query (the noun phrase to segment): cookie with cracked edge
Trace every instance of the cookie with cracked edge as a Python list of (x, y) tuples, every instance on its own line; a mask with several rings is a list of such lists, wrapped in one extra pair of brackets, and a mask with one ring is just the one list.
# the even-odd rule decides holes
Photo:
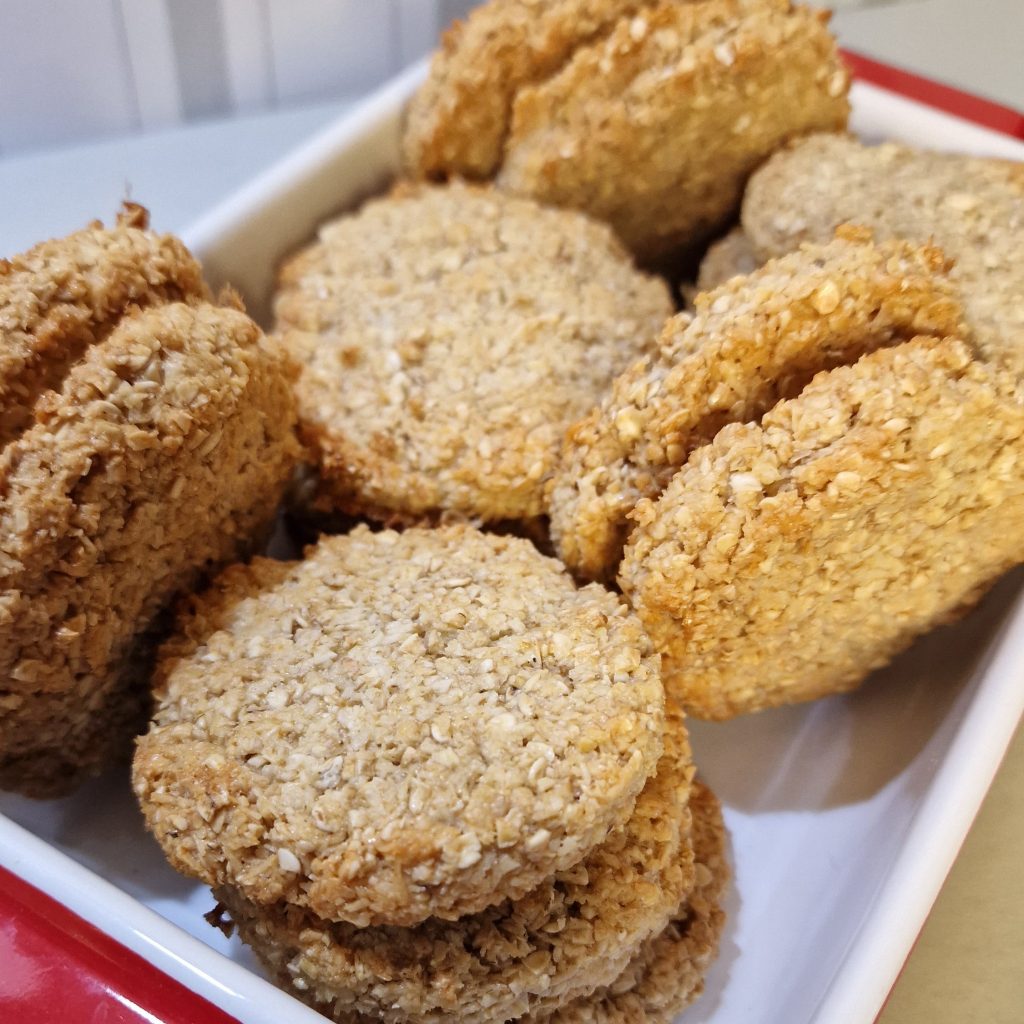
[(529, 891), (554, 872), (572, 866), (626, 820), (661, 753), (664, 708), (657, 663), (640, 623), (617, 596), (595, 585), (578, 589), (558, 561), (542, 556), (528, 541), (456, 527), (373, 533), (365, 527), (321, 542), (299, 563), (260, 560), (230, 569), (183, 610), (179, 634), (164, 645), (157, 669), (157, 707), (152, 728), (138, 743), (132, 778), (147, 821), (175, 867), (212, 885), (233, 885), (256, 904), (293, 903), (327, 919), (353, 923), (413, 925), (432, 915), (452, 919)]
[(737, 211), (747, 177), (784, 141), (809, 132), (844, 129), (847, 121), (849, 76), (827, 27), (828, 14), (780, 0), (710, 0), (691, 4), (668, 0), (621, 19), (607, 36), (575, 49), (568, 61), (548, 78), (517, 90), (502, 161), (495, 178), (499, 186), (548, 204), (579, 209), (612, 225), (625, 244), (642, 260), (651, 262), (714, 237)]
[(796, 399), (781, 402), (757, 424), (733, 424), (722, 429), (710, 444), (696, 450), (657, 500), (641, 500), (618, 579), (662, 654), (665, 685), (696, 717), (718, 719), (852, 689), (928, 629), (957, 616), (1003, 572), (1024, 559), (1024, 397), (1014, 376), (973, 358), (971, 350), (957, 339), (920, 339), (864, 356), (857, 364), (818, 375)]
[(771, 157), (752, 177), (742, 207), (743, 227), (761, 259), (788, 252), (803, 242), (825, 240), (840, 222), (863, 224), (880, 239), (897, 238), (940, 246), (954, 262), (951, 277), (962, 291), (968, 324), (981, 353), (1024, 378), (1024, 263), (1020, 258), (1020, 240), (1024, 233), (1024, 163), (926, 151), (892, 144), (868, 145), (846, 135), (817, 135), (798, 141)]
[(277, 330), (302, 367), (297, 387), (302, 432), (318, 469), (297, 510), (315, 520), (341, 515), (367, 516), (391, 525), (447, 520), (498, 521), (531, 519), (543, 514), (544, 481), (554, 468), (565, 427), (589, 408), (630, 361), (649, 349), (673, 307), (665, 282), (637, 271), (608, 228), (571, 211), (553, 210), (484, 187), (407, 186), (321, 228), (317, 243), (284, 265), (276, 304)]
[(613, 984), (567, 1004), (550, 1013), (529, 1015), (521, 1019), (523, 1024), (668, 1024), (701, 995), (707, 970), (717, 955), (725, 918), (721, 903), (730, 878), (725, 848), (726, 840), (720, 805), (708, 786), (696, 781), (690, 803), (696, 866), (696, 885), (679, 909), (679, 915), (661, 933), (645, 942), (639, 952)]
[(683, 313), (668, 322), (659, 340), (659, 355), (639, 360), (615, 381), (607, 398), (567, 432), (561, 464), (549, 487), (551, 531), (558, 553), (574, 572), (587, 579), (613, 576), (632, 525), (632, 513), (640, 498), (656, 498), (693, 449), (710, 441), (725, 423), (756, 419), (780, 399), (794, 396), (818, 371), (855, 360), (872, 349), (926, 334), (942, 337), (962, 330), (962, 312), (958, 294), (947, 279), (948, 263), (936, 248), (897, 242), (873, 245), (864, 229), (844, 229), (828, 245), (809, 245), (697, 298), (694, 313)]
[[(55, 275), (58, 261), (92, 247), (113, 246), (126, 277), (114, 284), (99, 255), (83, 281), (68, 271), (61, 300), (76, 310), (52, 319), (38, 306), (39, 338), (57, 323), (82, 326), (55, 355), (56, 362), (69, 362), (57, 391), (45, 391), (33, 402), (33, 422), (3, 448), (0, 464), (0, 785), (36, 796), (58, 795), (128, 752), (130, 737), (145, 724), (145, 668), (151, 631), (174, 596), (196, 585), (210, 569), (242, 556), (267, 533), (298, 454), (288, 365), (283, 355), (242, 312), (194, 299), (129, 310), (113, 325), (115, 294), (124, 294), (148, 274), (167, 280), (159, 261), (135, 265), (132, 257), (153, 247), (178, 254), (177, 245), (118, 228), (119, 240), (92, 228), (66, 246), (52, 242), (15, 267), (40, 263), (40, 276)], [(54, 382), (42, 365), (27, 357), (19, 380)], [(23, 354), (32, 350), (30, 318), (17, 314), (26, 330), (16, 345)], [(55, 295), (51, 280), (38, 295)], [(46, 342), (33, 351), (50, 352)]]
[(234, 890), (218, 889), (214, 893), (267, 968), (287, 990), (339, 1021), (366, 1019), (424, 1024), (457, 1018), (467, 1022), (501, 1021), (552, 1008), (614, 981), (645, 940), (662, 931), (692, 888), (695, 880), (689, 803), (693, 770), (681, 711), (668, 707), (664, 753), (654, 777), (648, 781), (629, 820), (575, 866), (561, 870), (522, 897), (448, 923), (433, 918), (413, 928), (358, 928), (328, 923), (295, 906), (257, 907)]

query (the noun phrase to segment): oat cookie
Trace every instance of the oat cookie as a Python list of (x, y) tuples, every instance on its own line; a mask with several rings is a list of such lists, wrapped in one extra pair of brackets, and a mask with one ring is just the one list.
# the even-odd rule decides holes
[(706, 971), (717, 954), (725, 917), (720, 904), (730, 873), (725, 857), (725, 830), (718, 801), (706, 786), (697, 782), (690, 803), (693, 820), (693, 843), (696, 860), (696, 886), (681, 906), (678, 917), (660, 934), (647, 941), (615, 983), (547, 1014), (527, 1015), (520, 1024), (649, 1024), (667, 1024), (702, 993)]
[(710, 291), (724, 284), (736, 276), (747, 275), (754, 272), (763, 262), (758, 256), (751, 241), (741, 227), (737, 227), (709, 247), (701, 262), (696, 283), (698, 292)]
[(503, 160), (495, 180), (502, 187), (545, 203), (579, 209), (608, 222), (639, 257), (649, 261), (714, 236), (737, 210), (748, 175), (785, 140), (807, 132), (845, 128), (849, 77), (826, 25), (827, 14), (781, 0), (707, 0), (698, 4), (668, 0), (621, 19), (607, 36), (575, 50), (569, 61), (550, 77), (516, 91)]
[(663, 654), (664, 683), (697, 717), (720, 718), (851, 689), (918, 636), (976, 599), (997, 576), (1024, 558), (1024, 400), (1013, 376), (980, 361), (958, 340), (920, 339), (867, 355), (856, 364), (819, 375), (795, 400), (780, 402), (760, 423), (725, 426), (710, 444), (694, 452), (657, 501), (643, 500), (636, 510), (637, 524), (626, 549), (618, 579)]
[(302, 365), (298, 394), (302, 429), (321, 471), (309, 503), (313, 515), (363, 514), (385, 521), (413, 522), (442, 516), (490, 521), (529, 518), (543, 513), (543, 480), (551, 472), (566, 425), (592, 405), (619, 371), (650, 346), (673, 307), (664, 282), (637, 272), (608, 229), (572, 212), (551, 210), (482, 187), (406, 187), (322, 228), (318, 242), (284, 267), (276, 307), (280, 335)]
[(297, 564), (262, 560), (229, 569), (183, 616), (180, 635), (165, 644), (157, 671), (158, 703), (154, 724), (137, 748), (133, 780), (149, 825), (178, 869), (214, 885), (234, 885), (258, 905), (284, 900), (334, 921), (412, 925), (431, 915), (454, 918), (528, 891), (555, 871), (571, 866), (627, 818), (660, 753), (664, 700), (655, 659), (639, 623), (616, 596), (596, 586), (577, 589), (560, 564), (539, 554), (528, 541), (457, 527), (372, 533), (365, 527), (322, 542)]
[[(140, 662), (148, 643), (146, 634), (169, 601), (215, 566), (239, 557), (269, 526), (296, 457), (293, 402), (284, 357), (242, 312), (194, 300), (130, 312), (83, 351), (67, 370), (59, 391), (43, 394), (33, 405), (34, 422), (4, 447), (0, 463), (0, 785), (38, 796), (59, 794), (127, 750), (133, 730), (142, 726)], [(103, 274), (90, 276), (96, 310)]]
[(137, 204), (126, 204), (113, 228), (105, 228), (98, 222), (65, 238), (42, 242), (26, 253), (0, 263), (0, 448), (32, 425), (35, 402), (48, 390), (59, 390), (63, 378), (89, 345), (106, 336), (129, 305), (146, 306), (181, 299), (208, 297), (199, 266), (177, 238), (147, 231), (148, 213)]
[(551, 534), (561, 557), (580, 577), (601, 578), (613, 575), (632, 524), (629, 516), (641, 497), (656, 498), (693, 449), (710, 441), (725, 423), (756, 419), (780, 399), (795, 395), (819, 370), (854, 361), (867, 351), (921, 334), (947, 336), (962, 328), (959, 299), (946, 277), (947, 265), (939, 250), (894, 242), (874, 246), (862, 230), (849, 230), (825, 246), (808, 246), (697, 298), (695, 314), (682, 313), (669, 322), (661, 336), (659, 357), (640, 359), (615, 381), (609, 396), (567, 433), (561, 465), (550, 486)]
[(743, 204), (742, 223), (761, 259), (789, 251), (802, 242), (827, 240), (838, 223), (854, 222), (872, 229), (878, 239), (897, 237), (940, 246), (954, 262), (952, 277), (962, 290), (968, 322), (981, 352), (1024, 377), (1024, 262), (1020, 257), (1020, 240), (1024, 233), (1024, 164), (917, 150), (892, 144), (869, 146), (845, 135), (815, 135), (775, 155), (752, 179)]
[(695, 875), (688, 804), (693, 770), (681, 712), (669, 707), (664, 751), (654, 778), (647, 783), (628, 822), (578, 864), (556, 873), (524, 896), (450, 923), (432, 919), (412, 928), (360, 928), (324, 922), (302, 909), (280, 905), (260, 909), (231, 889), (214, 891), (274, 977), (289, 991), (338, 1021), (372, 1019), (397, 1022), (502, 1021), (555, 1006), (614, 981), (645, 939), (661, 932), (693, 887)]
[(575, 48), (607, 32), (619, 20), (651, 4), (653, 0), (492, 0), (475, 8), (464, 21), (455, 23), (444, 35), (441, 48), (434, 56), (428, 77), (410, 104), (403, 141), (405, 170), (414, 178), (445, 178), (455, 175), (478, 180), (492, 177), (500, 163), (514, 97), (518, 88), (545, 78), (564, 64)]

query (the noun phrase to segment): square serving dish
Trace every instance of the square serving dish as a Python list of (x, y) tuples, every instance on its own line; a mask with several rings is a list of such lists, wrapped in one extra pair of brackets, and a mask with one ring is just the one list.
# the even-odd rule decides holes
[[(683, 1019), (708, 1024), (870, 1024), (885, 1000), (984, 796), (1024, 708), (1024, 574), (1004, 578), (966, 620), (926, 637), (853, 694), (719, 724), (691, 723), (696, 762), (724, 804), (735, 874), (721, 954), (708, 976), (705, 993)], [(224, 936), (202, 918), (214, 903), (207, 889), (175, 874), (147, 834), (123, 770), (91, 783), (69, 798), (43, 803), (0, 795), (0, 1020), (18, 1022), (103, 1020), (177, 1024), (320, 1022), (324, 1019), (266, 981), (241, 942)], [(242, 292), (254, 316), (266, 323), (274, 270), (282, 258), (312, 235), (318, 223), (380, 189), (397, 169), (401, 110), (425, 71), (422, 64), (405, 73), (197, 223), (185, 236), (215, 285), (229, 281)], [(1008, 111), (852, 55), (859, 79), (853, 88), (853, 128), (866, 139), (892, 138), (926, 146), (1024, 160), (1023, 119)], [(943, 112), (942, 108), (964, 111), (979, 124)]]

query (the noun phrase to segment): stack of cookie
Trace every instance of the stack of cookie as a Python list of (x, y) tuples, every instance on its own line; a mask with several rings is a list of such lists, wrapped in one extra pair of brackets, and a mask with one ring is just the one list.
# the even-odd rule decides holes
[(137, 748), (133, 781), (148, 824), (177, 868), (212, 885), (222, 907), (270, 971), (289, 991), (339, 1021), (541, 1020), (668, 1019), (698, 993), (722, 923), (719, 897), (725, 876), (720, 812), (710, 792), (695, 783), (682, 714), (664, 699), (656, 658), (638, 621), (615, 595), (595, 583), (578, 589), (564, 568), (523, 539), (486, 533), (466, 525), (374, 532), (365, 527), (322, 541), (299, 562), (256, 561), (227, 570), (208, 592), (191, 600), (158, 662), (156, 720)]
[(148, 231), (146, 210), (128, 203), (114, 228), (97, 224), (0, 263), (0, 775), (0, 786), (36, 796), (58, 795), (128, 754), (132, 737), (145, 724), (148, 694), (146, 667), (163, 612), (179, 594), (198, 585), (207, 573), (264, 543), (298, 454), (289, 365), (232, 298), (213, 303), (196, 262), (177, 238)]

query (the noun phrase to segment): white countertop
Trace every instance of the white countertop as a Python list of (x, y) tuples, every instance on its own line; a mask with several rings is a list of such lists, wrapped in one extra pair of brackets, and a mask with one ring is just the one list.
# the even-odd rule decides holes
[[(11, 255), (41, 239), (67, 233), (94, 218), (110, 219), (126, 194), (151, 208), (156, 229), (177, 231), (322, 126), (340, 115), (353, 101), (339, 100), (330, 103), (0, 161), (0, 256)], [(1024, 845), (1024, 732), (1019, 731), (879, 1024), (1020, 1024), (1024, 1019), (1024, 879), (1019, 863)], [(837, 15), (835, 24), (844, 43), (869, 54), (981, 93), (1006, 104), (1024, 108), (1024, 0), (920, 0), (895, 7), (880, 5)]]

